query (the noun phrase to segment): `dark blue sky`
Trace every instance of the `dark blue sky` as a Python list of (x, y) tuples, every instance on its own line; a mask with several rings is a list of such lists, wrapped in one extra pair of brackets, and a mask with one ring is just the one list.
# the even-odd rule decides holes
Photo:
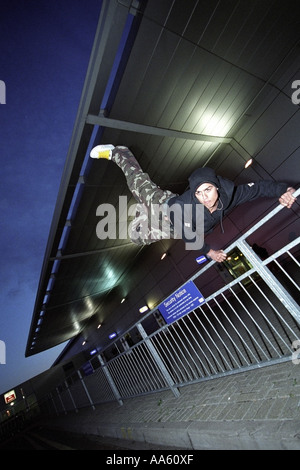
[(1, 198), (1, 214), (0, 321), (0, 338), (6, 345), (6, 364), (0, 364), (0, 394), (44, 371), (50, 367), (66, 343), (26, 359), (25, 352), (44, 255), (60, 182), (80, 99), (101, 7), (101, 0), (6, 0), (1, 2), (0, 31), (1, 54), (0, 59), (0, 78), (6, 85), (6, 103), (0, 105)]

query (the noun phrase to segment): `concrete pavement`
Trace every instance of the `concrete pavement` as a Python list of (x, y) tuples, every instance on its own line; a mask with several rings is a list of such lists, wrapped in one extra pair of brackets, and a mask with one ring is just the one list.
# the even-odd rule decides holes
[(242, 450), (277, 450), (281, 449), (300, 450), (300, 364), (296, 365), (290, 361), (213, 379), (180, 388), (180, 397), (176, 398), (170, 390), (125, 400), (123, 405), (113, 402), (97, 405), (95, 410), (87, 408), (49, 420), (48, 424), (77, 433), (115, 439), (121, 439), (142, 446), (146, 444), (167, 448), (172, 447), (179, 449)]

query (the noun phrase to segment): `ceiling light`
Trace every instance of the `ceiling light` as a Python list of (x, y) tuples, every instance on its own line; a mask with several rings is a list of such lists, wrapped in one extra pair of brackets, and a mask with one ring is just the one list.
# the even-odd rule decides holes
[(118, 335), (116, 334), (118, 333), (114, 332), (109, 335), (109, 339), (112, 339), (116, 337)]
[(165, 253), (162, 254), (161, 259), (162, 261), (167, 255), (166, 251)]
[(252, 166), (253, 160), (251, 157), (245, 164), (245, 168), (248, 168), (251, 164)]
[(148, 306), (144, 305), (146, 306), (141, 307), (139, 310), (140, 313), (144, 313), (144, 312), (148, 311)]
[(102, 326), (101, 322), (99, 325), (98, 323), (97, 329), (98, 329)]

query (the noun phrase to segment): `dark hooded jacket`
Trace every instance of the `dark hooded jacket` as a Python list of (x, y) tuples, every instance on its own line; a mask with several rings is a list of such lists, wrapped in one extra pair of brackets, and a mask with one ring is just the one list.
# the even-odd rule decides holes
[[(288, 185), (285, 183), (276, 182), (265, 180), (235, 186), (233, 182), (225, 178), (216, 175), (214, 170), (210, 168), (204, 167), (195, 170), (189, 178), (189, 189), (185, 191), (182, 195), (171, 198), (168, 203), (170, 221), (174, 224), (174, 215), (172, 212), (172, 206), (176, 204), (182, 207), (182, 212), (185, 205), (190, 205), (189, 220), (184, 220), (188, 217), (182, 218), (182, 232), (178, 235), (185, 241), (192, 241), (185, 237), (184, 224), (190, 224), (194, 233), (200, 230), (196, 225), (196, 207), (200, 203), (194, 193), (200, 185), (204, 183), (210, 183), (218, 188), (219, 198), (217, 210), (212, 213), (204, 206), (204, 215), (203, 226), (199, 228), (204, 231), (204, 234), (210, 233), (219, 222), (223, 231), (222, 219), (237, 206), (248, 201), (254, 200), (260, 197), (270, 197), (279, 198), (282, 194), (286, 192)], [(204, 242), (201, 252), (206, 255), (211, 247)]]

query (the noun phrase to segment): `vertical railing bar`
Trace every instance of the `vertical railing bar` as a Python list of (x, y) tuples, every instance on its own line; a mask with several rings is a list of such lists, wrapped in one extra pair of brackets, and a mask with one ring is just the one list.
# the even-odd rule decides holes
[(271, 289), (285, 307), (296, 320), (300, 323), (300, 310), (299, 306), (291, 296), (282, 285), (278, 282), (276, 278), (267, 267), (262, 264), (260, 259), (245, 240), (240, 240), (236, 241), (238, 247), (247, 258), (255, 269), (265, 282)]
[(126, 352), (122, 357), (120, 362), (119, 363), (123, 370), (122, 371), (122, 378), (126, 378), (126, 382), (130, 377), (131, 385), (131, 393), (133, 396), (136, 390), (136, 383), (135, 376), (136, 372), (132, 367), (131, 361), (128, 356)]
[[(191, 374), (190, 370), (188, 370), (186, 366), (183, 362), (177, 351), (175, 350), (174, 346), (171, 342), (169, 338), (166, 330), (163, 330), (162, 333), (164, 335), (166, 340), (169, 344), (171, 348), (176, 356), (179, 363), (181, 364), (183, 369), (186, 373), (190, 380), (194, 379), (193, 378)], [(170, 330), (168, 331), (172, 338), (173, 338), (172, 332)], [(178, 366), (179, 370), (181, 369)]]
[[(208, 304), (206, 304), (211, 311), (213, 315), (225, 333), (229, 339), (232, 345), (232, 341), (230, 337), (230, 336), (223, 325), (222, 324), (218, 318), (210, 305), (210, 304), (206, 303)], [(228, 350), (229, 354), (238, 367), (240, 367), (240, 365), (230, 350), (227, 346), (223, 339), (222, 340), (224, 347)]]
[(285, 252), (291, 257), (298, 266), (299, 268), (300, 266), (300, 262), (298, 262), (298, 260), (294, 257), (292, 253), (290, 253), (290, 251)]
[[(216, 298), (214, 300), (215, 302), (218, 306), (223, 314), (226, 318), (229, 323), (237, 334), (240, 339), (242, 342), (243, 345), (244, 341), (244, 340), (240, 334), (237, 330), (235, 326), (231, 321), (226, 314), (224, 310), (219, 303)], [(243, 354), (239, 347), (238, 347), (236, 343), (235, 346), (236, 349), (240, 354), (248, 366), (250, 363), (246, 357)], [(234, 342), (232, 337), (232, 342)]]
[[(188, 360), (184, 353), (180, 348), (180, 346), (176, 339), (174, 332), (178, 337), (181, 342), (182, 340), (175, 329), (170, 327), (167, 331), (165, 330), (162, 331), (166, 341), (168, 342), (174, 354), (178, 361), (177, 364), (175, 360), (175, 366), (177, 369), (177, 373), (178, 379), (181, 383), (185, 374), (191, 381), (198, 377), (198, 370), (194, 370), (191, 363)], [(171, 342), (168, 336), (170, 335), (178, 349), (177, 351), (174, 346)], [(187, 353), (190, 354), (186, 347), (184, 343), (180, 343), (184, 346)], [(181, 357), (178, 352), (179, 351), (181, 353)], [(182, 367), (178, 364), (180, 363)], [(183, 361), (184, 358), (185, 364)], [(164, 342), (163, 338), (162, 339)]]
[(286, 276), (297, 289), (298, 290), (300, 291), (300, 289), (299, 285), (295, 282), (293, 278), (291, 278), (291, 277), (281, 265), (276, 258), (274, 261), (276, 264)]
[(77, 373), (78, 375), (83, 388), (90, 403), (91, 407), (95, 410), (95, 407), (88, 390), (81, 373), (80, 370), (77, 370)]
[[(252, 341), (253, 341), (260, 350), (263, 355), (268, 359), (268, 357), (263, 349), (257, 341), (256, 339), (245, 323), (240, 317), (236, 311), (223, 293), (221, 295), (223, 296), (225, 300), (228, 304), (237, 318), (241, 323), (247, 332)], [(259, 362), (259, 358), (257, 358), (251, 348), (249, 347), (250, 350), (254, 358), (257, 362)]]
[(124, 380), (124, 387), (130, 390), (131, 395), (134, 395), (136, 389), (135, 384), (134, 376), (134, 372), (131, 367), (130, 361), (129, 361), (126, 353), (121, 356), (113, 360), (113, 363), (117, 369), (117, 365), (120, 371), (118, 374), (119, 383), (123, 382)]
[[(289, 347), (281, 336), (279, 332), (272, 323), (267, 317), (259, 306), (255, 301), (253, 298), (245, 288), (241, 284), (241, 286), (252, 302), (261, 314), (269, 326), (271, 330), (273, 330), (275, 333), (282, 341), (287, 347), (289, 350)], [(273, 347), (275, 352), (280, 356), (280, 354), (273, 345), (271, 341), (270, 340), (270, 345), (271, 343)]]
[[(260, 333), (260, 337), (261, 339), (263, 338), (267, 340), (268, 343), (269, 341), (269, 340), (267, 336), (266, 336), (264, 332), (248, 310), (245, 306), (240, 300), (234, 291), (231, 288), (231, 291), (244, 310), (247, 314), (253, 323), (256, 327), (258, 332)], [(265, 354), (266, 358), (269, 359), (272, 357), (267, 349), (269, 356)]]
[(181, 396), (179, 391), (175, 386), (175, 384), (164, 363), (153, 344), (148, 336), (141, 323), (137, 323), (137, 327), (140, 333), (147, 345), (147, 346), (162, 373), (169, 387), (175, 396), (177, 397)]
[(147, 347), (143, 342), (140, 346), (140, 350), (141, 354), (143, 357), (143, 361), (148, 370), (149, 374), (149, 381), (150, 379), (154, 386), (154, 390), (165, 386), (165, 384), (159, 380), (157, 379), (161, 377), (160, 374), (157, 374), (158, 368), (155, 370), (153, 361), (151, 356), (148, 350), (147, 351)]
[(100, 369), (95, 370), (94, 375), (96, 384), (95, 385), (98, 391), (99, 388), (99, 394), (101, 391), (101, 396), (104, 396), (104, 398), (109, 398), (114, 397), (114, 395), (107, 378), (103, 369), (103, 367), (98, 368)]
[(143, 366), (143, 362), (139, 361), (138, 360), (135, 356), (140, 356), (138, 348), (135, 348), (133, 355), (132, 353), (133, 349), (129, 355), (127, 351), (127, 353), (125, 356), (130, 365), (130, 368), (134, 370), (134, 375), (136, 375), (136, 371), (138, 371), (139, 378), (141, 379), (141, 386), (145, 392), (147, 389), (147, 377), (145, 374), (145, 370)]
[[(116, 398), (114, 391), (109, 382), (104, 370), (103, 371), (103, 367), (101, 367), (100, 370), (102, 377), (98, 377), (100, 378), (98, 379), (104, 383), (104, 395), (107, 396), (108, 399), (115, 398)], [(120, 396), (121, 396), (121, 394), (117, 389), (119, 395), (116, 396)], [(118, 389), (117, 386), (117, 384), (115, 384), (116, 388)]]
[[(227, 361), (225, 357), (217, 344), (213, 338), (208, 330), (200, 319), (200, 316), (197, 314), (199, 313), (195, 311), (196, 315), (195, 316), (198, 322), (201, 326), (210, 340), (213, 345), (217, 351), (221, 359), (226, 363)], [(216, 358), (213, 359), (218, 363), (220, 368), (223, 371), (221, 372), (225, 372), (226, 369), (224, 368), (223, 364), (219, 364)], [(202, 312), (209, 323), (212, 326), (208, 319), (206, 317), (204, 313)], [(230, 366), (228, 363), (226, 364), (229, 366)]]
[[(269, 263), (277, 258), (281, 257), (282, 255), (286, 253), (291, 249), (295, 247), (296, 245), (300, 243), (300, 237), (298, 237), (288, 244), (283, 247), (273, 254), (264, 260), (261, 260), (261, 264), (264, 265), (268, 265)], [(295, 262), (298, 264), (299, 264), (297, 261)]]
[[(175, 342), (176, 340), (176, 336), (179, 342), (177, 342), (178, 346), (181, 344), (183, 349), (187, 355), (191, 358), (192, 362), (194, 362), (189, 350), (188, 350), (181, 337), (180, 337), (176, 328), (176, 326), (180, 327), (179, 324), (179, 322), (176, 322), (176, 324), (174, 323), (169, 327), (169, 331), (172, 331)], [(192, 370), (194, 375), (196, 375), (196, 373), (199, 373), (199, 370), (197, 366), (196, 367), (196, 371), (193, 371), (191, 363), (190, 365), (187, 359), (186, 360)], [(201, 376), (203, 377), (202, 371), (200, 371)]]
[(141, 365), (138, 370), (141, 370), (141, 374), (143, 375), (144, 385), (145, 391), (149, 389), (149, 384), (151, 383), (153, 387), (154, 383), (152, 381), (150, 372), (147, 361), (145, 360), (142, 348), (140, 346), (139, 348), (135, 348), (135, 357), (134, 355), (135, 362), (138, 362), (139, 366)]
[(119, 368), (119, 361), (114, 360), (109, 362), (107, 365), (110, 374), (119, 392), (121, 397), (125, 397), (127, 395), (128, 385), (126, 389), (125, 385), (122, 380), (123, 370)]
[(59, 398), (62, 408), (64, 412), (64, 414), (67, 414), (67, 412), (64, 405), (62, 398), (59, 392), (58, 387), (56, 387), (56, 392)]
[(59, 413), (59, 412), (56, 405), (53, 397), (53, 393), (51, 391), (50, 393), (51, 399), (55, 410), (58, 417)]
[[(214, 373), (217, 373), (217, 370), (216, 370), (214, 365), (211, 364), (209, 359), (203, 349), (200, 345), (198, 341), (195, 337), (188, 325), (187, 326), (186, 318), (183, 318), (183, 322), (190, 333), (192, 337), (197, 343), (201, 352), (206, 359), (211, 368)], [(195, 346), (192, 346), (194, 351), (195, 351), (198, 358), (201, 364), (203, 364), (203, 368), (204, 366), (204, 362), (197, 353), (194, 347)], [(191, 318), (189, 317), (188, 316), (189, 321), (194, 325)], [(212, 373), (211, 371), (207, 371), (209, 372), (208, 375), (212, 375)], [(201, 335), (198, 331), (198, 333), (201, 339)], [(204, 342), (206, 345), (205, 341)]]
[[(122, 387), (124, 396), (126, 396), (128, 389), (133, 396), (134, 384), (132, 375), (130, 369), (128, 373), (128, 369), (127, 364), (124, 364), (124, 358), (125, 353), (121, 356), (113, 359), (109, 364), (110, 368), (112, 371), (112, 375), (121, 390)], [(127, 380), (124, 382), (125, 375)]]
[[(184, 346), (187, 352), (195, 367), (198, 372), (203, 378), (205, 375), (205, 367), (203, 367), (203, 373), (202, 371), (198, 366), (195, 361), (191, 353), (184, 343), (182, 339), (179, 335), (177, 330), (176, 330), (174, 325), (174, 330), (176, 334), (179, 338), (181, 342)], [(182, 317), (177, 323), (178, 328), (180, 329), (187, 342), (192, 348), (195, 351), (190, 342), (186, 336), (181, 326), (181, 323), (184, 323), (184, 319)], [(206, 370), (207, 375), (210, 375), (209, 371)], [(202, 366), (202, 362), (200, 360), (201, 364)]]
[(169, 372), (173, 377), (175, 381), (176, 378), (176, 382), (180, 382), (181, 381), (180, 376), (181, 374), (177, 364), (172, 360), (172, 364), (170, 359), (169, 358), (169, 354), (167, 354), (167, 351), (165, 347), (164, 338), (163, 339), (161, 335), (156, 335), (152, 337), (153, 343), (154, 343), (156, 348), (159, 352), (160, 354), (163, 358), (165, 365), (167, 368)]
[(123, 405), (123, 400), (122, 402), (121, 396), (117, 387), (110, 373), (108, 366), (104, 361), (100, 353), (98, 356), (98, 359), (102, 367), (102, 369), (111, 388), (114, 396), (120, 405)]
[(141, 345), (141, 349), (142, 353), (144, 356), (144, 361), (148, 368), (153, 374), (153, 378), (152, 379), (155, 385), (155, 389), (156, 388), (166, 387), (162, 376), (157, 365), (154, 361), (147, 347), (143, 342)]
[(67, 381), (64, 381), (65, 386), (67, 391), (68, 392), (70, 397), (76, 413), (78, 412), (78, 409), (76, 405), (75, 401), (73, 397), (70, 389), (68, 385)]
[(297, 337), (295, 332), (294, 332), (290, 326), (282, 316), (275, 306), (272, 304), (270, 300), (265, 294), (252, 277), (250, 276), (252, 280), (252, 281), (261, 294), (269, 304), (274, 310), (280, 319), (290, 331), (292, 334), (292, 335)]
[[(224, 346), (225, 350), (229, 355), (230, 357), (231, 352), (229, 351), (227, 346), (224, 342), (223, 339), (215, 327), (201, 307), (199, 307), (202, 312), (202, 313), (214, 331), (219, 339), (221, 343)], [(220, 354), (223, 358), (225, 362), (230, 370), (232, 369), (232, 364), (228, 363), (228, 357), (227, 359), (219, 347), (218, 345), (217, 348), (218, 349)], [(211, 311), (211, 308), (209, 304), (207, 302), (207, 306)]]
[[(205, 339), (197, 327), (196, 324), (195, 325), (192, 319), (190, 320), (197, 333), (202, 341), (205, 345), (210, 353), (211, 357), (210, 360), (210, 362), (212, 358), (215, 363), (214, 366), (216, 370), (216, 374), (217, 373), (221, 370), (222, 371), (224, 371), (222, 364), (220, 364), (218, 360), (212, 353), (210, 347)], [(210, 336), (205, 327), (201, 322), (198, 317), (196, 310), (193, 310), (193, 311), (195, 318), (200, 324), (202, 328), (206, 333), (210, 338)]]

